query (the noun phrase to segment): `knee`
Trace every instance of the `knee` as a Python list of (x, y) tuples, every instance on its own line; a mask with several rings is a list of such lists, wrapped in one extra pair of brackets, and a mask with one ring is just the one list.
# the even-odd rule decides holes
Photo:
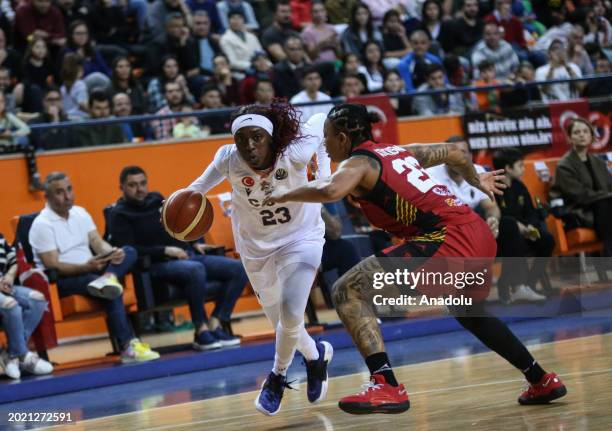
[(304, 322), (303, 309), (302, 312), (282, 312), (280, 318), (279, 323), (285, 332), (296, 335), (301, 331), (304, 326)]
[(354, 268), (348, 271), (335, 282), (332, 288), (332, 299), (336, 307), (343, 305), (350, 297), (354, 297), (360, 299), (361, 295), (359, 286), (362, 282), (361, 278), (360, 271), (354, 267)]
[(12, 314), (19, 313), (21, 312), (21, 308), (15, 299), (11, 297), (4, 297), (0, 302), (0, 309), (3, 313)]
[(138, 255), (137, 251), (134, 247), (130, 246), (123, 246), (122, 249), (125, 255), (125, 259), (124, 257), (125, 262), (134, 263), (137, 259)]
[(41, 302), (46, 302), (46, 299), (42, 293), (38, 291), (34, 290), (33, 290), (29, 292), (28, 296), (31, 300)]

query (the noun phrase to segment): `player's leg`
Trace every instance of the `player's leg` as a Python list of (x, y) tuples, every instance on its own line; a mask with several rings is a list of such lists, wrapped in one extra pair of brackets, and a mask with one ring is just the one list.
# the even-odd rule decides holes
[(530, 353), (525, 346), (512, 332), (504, 322), (497, 318), (488, 314), (485, 309), (482, 302), (476, 302), (473, 306), (455, 307), (448, 307), (462, 326), (471, 332), (486, 346), (497, 353), (522, 372), (529, 383), (528, 388), (521, 395), (518, 400), (520, 404), (538, 404), (547, 403), (565, 395), (567, 390), (556, 374), (552, 373), (546, 373)]
[(381, 333), (368, 291), (373, 288), (373, 274), (385, 272), (375, 256), (370, 256), (344, 274), (333, 286), (333, 297), (337, 312), (343, 323), (366, 362), (372, 376), (370, 383), (365, 391), (342, 399), (339, 403), (339, 407), (346, 412), (357, 414), (374, 413), (399, 413), (405, 411), (409, 408), (409, 400), (403, 385), (398, 384), (386, 353)]

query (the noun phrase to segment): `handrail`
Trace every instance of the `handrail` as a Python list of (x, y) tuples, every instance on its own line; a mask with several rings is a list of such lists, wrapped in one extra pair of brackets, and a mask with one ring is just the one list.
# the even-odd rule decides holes
[[(229, 107), (231, 108), (207, 109), (189, 112), (183, 112), (160, 115), (154, 114), (137, 115), (126, 117), (114, 117), (106, 119), (94, 120), (70, 121), (50, 123), (30, 124), (29, 126), (31, 130), (57, 129), (65, 128), (124, 123), (143, 122), (176, 118), (189, 117), (205, 117), (220, 114), (228, 114), (234, 112), (238, 107)], [(472, 86), (448, 88), (436, 90), (416, 91), (412, 91), (408, 93), (398, 93), (388, 94), (389, 97), (394, 98), (420, 96), (453, 93), (478, 92), (487, 91), (496, 89), (525, 88), (564, 83), (583, 81), (591, 81), (607, 79), (612, 79), (612, 73), (599, 75), (589, 75), (578, 78), (570, 78), (545, 81), (514, 84), (501, 84), (476, 87)], [(343, 103), (346, 99), (343, 97), (337, 97), (330, 100), (295, 104), (296, 107), (322, 105)]]

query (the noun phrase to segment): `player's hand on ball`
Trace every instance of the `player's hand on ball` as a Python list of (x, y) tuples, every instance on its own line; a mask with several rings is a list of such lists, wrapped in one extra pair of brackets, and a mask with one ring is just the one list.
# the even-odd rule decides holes
[(479, 174), (480, 185), (477, 187), (486, 194), (493, 201), (495, 201), (495, 195), (503, 195), (503, 190), (507, 188), (507, 185), (503, 182), (505, 177), (504, 173), (504, 169), (501, 169), (492, 171)]
[(283, 203), (287, 201), (285, 197), (288, 190), (284, 188), (277, 188), (268, 196), (264, 199), (263, 204), (263, 206), (267, 206), (272, 205), (276, 203)]

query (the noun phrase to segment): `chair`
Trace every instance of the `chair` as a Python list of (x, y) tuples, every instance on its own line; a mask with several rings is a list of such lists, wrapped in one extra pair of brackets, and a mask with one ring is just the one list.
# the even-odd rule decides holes
[[(72, 295), (60, 298), (57, 285), (58, 275), (56, 271), (45, 270), (50, 281), (49, 286), (50, 303), (58, 335), (75, 336), (81, 335), (78, 332), (82, 325), (91, 328), (96, 326), (90, 319), (105, 313), (99, 301), (90, 297), (81, 295)], [(13, 218), (13, 223), (15, 230), (15, 242), (21, 244), (27, 261), (34, 265), (34, 255), (29, 240), (29, 231), (39, 212), (18, 216)], [(137, 311), (136, 299), (131, 279), (128, 275), (124, 281), (124, 303), (129, 314)], [(115, 354), (120, 350), (115, 337), (108, 331)], [(106, 319), (107, 328), (111, 327)]]

